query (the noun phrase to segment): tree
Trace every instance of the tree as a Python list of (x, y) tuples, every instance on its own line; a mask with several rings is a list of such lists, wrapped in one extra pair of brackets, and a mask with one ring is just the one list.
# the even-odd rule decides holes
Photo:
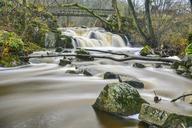
[(189, 0), (190, 4), (191, 11), (192, 13), (192, 0)]
[(122, 27), (121, 15), (119, 9), (118, 10), (117, 0), (112, 0), (112, 6), (115, 10), (117, 19), (118, 29), (119, 33), (121, 31)]
[(150, 0), (145, 0), (145, 15), (146, 19), (147, 29), (149, 35), (148, 36), (148, 40), (147, 40), (150, 44), (152, 47), (157, 47), (158, 45), (158, 44), (155, 33), (154, 34), (154, 29), (153, 29), (151, 17), (150, 6), (151, 5)]
[(133, 17), (134, 23), (138, 31), (145, 41), (146, 43), (147, 44), (154, 48), (158, 46), (158, 40), (157, 42), (156, 37), (152, 26), (152, 22), (150, 12), (150, 7), (151, 3), (150, 0), (145, 0), (145, 13), (146, 19), (147, 29), (147, 33), (144, 33), (143, 29), (142, 31), (142, 28), (139, 23), (135, 9), (133, 5), (132, 0), (127, 0), (131, 13)]

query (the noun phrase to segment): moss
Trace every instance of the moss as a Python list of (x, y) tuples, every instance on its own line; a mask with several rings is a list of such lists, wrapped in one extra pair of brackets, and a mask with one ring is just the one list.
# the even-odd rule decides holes
[(139, 113), (142, 103), (146, 103), (146, 101), (140, 97), (140, 96), (137, 90), (132, 87), (128, 84), (124, 83), (111, 83), (104, 87), (104, 88), (97, 99), (93, 107), (102, 111), (109, 112), (109, 113), (121, 116), (127, 116)]
[(141, 57), (142, 56), (146, 56), (153, 53), (152, 48), (149, 46), (148, 45), (144, 46), (144, 47), (140, 52)]

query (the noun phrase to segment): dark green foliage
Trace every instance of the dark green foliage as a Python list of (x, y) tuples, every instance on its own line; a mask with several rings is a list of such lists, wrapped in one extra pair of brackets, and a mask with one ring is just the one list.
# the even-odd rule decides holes
[(190, 34), (189, 32), (188, 38), (188, 42), (189, 44), (192, 43), (192, 31)]
[(186, 55), (191, 55), (192, 53), (192, 43), (190, 43), (187, 47), (185, 51)]

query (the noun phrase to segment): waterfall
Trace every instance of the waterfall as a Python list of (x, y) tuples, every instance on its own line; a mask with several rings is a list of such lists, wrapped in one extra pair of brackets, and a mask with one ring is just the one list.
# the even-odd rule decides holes
[(56, 39), (55, 38), (55, 34), (52, 32), (48, 32), (47, 34), (46, 32), (45, 39), (45, 47), (48, 48), (53, 48), (55, 45)]
[(62, 32), (62, 35), (68, 36), (72, 38), (72, 43), (74, 47), (74, 48), (81, 47), (125, 47), (129, 46), (128, 39), (124, 40), (120, 35), (114, 34), (106, 31), (102, 28), (79, 28), (72, 27), (68, 28), (62, 28), (58, 29)]

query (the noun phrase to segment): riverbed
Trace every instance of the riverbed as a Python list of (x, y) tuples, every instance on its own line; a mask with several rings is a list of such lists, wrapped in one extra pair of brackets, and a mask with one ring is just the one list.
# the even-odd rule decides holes
[[(30, 64), (23, 66), (11, 68), (0, 68), (0, 128), (145, 128), (146, 126), (138, 120), (137, 115), (130, 116), (123, 119), (114, 117), (103, 112), (95, 111), (92, 107), (92, 105), (103, 88), (106, 84), (119, 81), (117, 80), (103, 80), (103, 73), (108, 72), (112, 72), (123, 75), (129, 78), (137, 79), (143, 82), (145, 86), (144, 89), (139, 90), (141, 96), (149, 101), (153, 101), (154, 91), (164, 100), (170, 100), (192, 89), (192, 81), (176, 74), (175, 71), (166, 66), (162, 68), (155, 68), (152, 63), (138, 61), (136, 62), (144, 63), (148, 66), (143, 69), (132, 67), (132, 64), (136, 61), (116, 62), (111, 60), (101, 59), (97, 59), (92, 62), (81, 62), (75, 61), (70, 65), (63, 67), (58, 65), (60, 58), (48, 58), (44, 59), (34, 59), (30, 60)], [(83, 70), (85, 69), (91, 72), (94, 76), (86, 76), (82, 74), (74, 74), (66, 73), (67, 70), (78, 70)], [(37, 54), (41, 54), (44, 52), (36, 53)]]

